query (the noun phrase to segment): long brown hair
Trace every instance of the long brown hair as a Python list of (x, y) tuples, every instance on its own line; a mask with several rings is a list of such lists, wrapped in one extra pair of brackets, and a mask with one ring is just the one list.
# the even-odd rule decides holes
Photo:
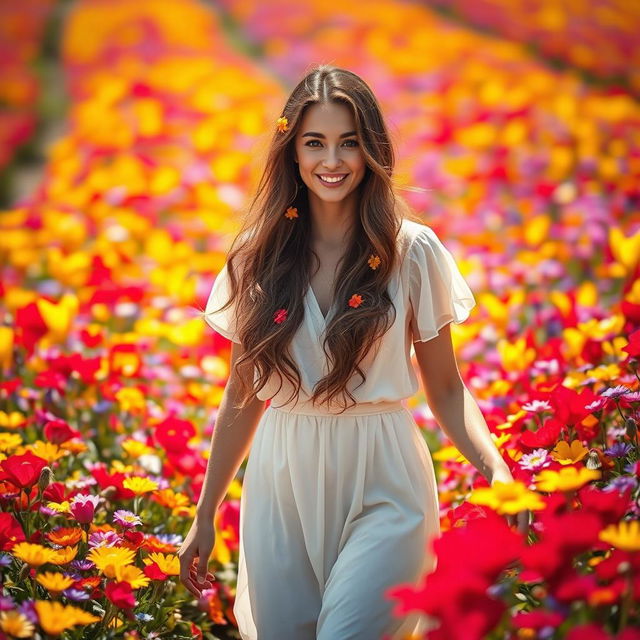
[[(392, 180), (395, 154), (377, 99), (366, 83), (357, 75), (347, 70), (323, 64), (313, 68), (292, 91), (282, 112), (289, 126), (283, 133), (276, 128), (267, 151), (265, 167), (247, 214), (227, 256), (230, 298), (222, 310), (235, 303), (237, 335), (245, 350), (236, 363), (236, 372), (246, 364), (257, 372), (255, 383), (241, 376), (241, 408), (265, 386), (271, 374), (277, 373), (282, 387), (283, 375), (294, 387), (297, 400), (302, 379), (287, 347), (304, 317), (304, 299), (310, 284), (310, 255), (317, 256), (310, 246), (311, 224), (307, 190), (294, 159), (295, 136), (304, 113), (310, 105), (331, 102), (343, 104), (352, 109), (358, 138), (366, 163), (365, 174), (357, 188), (359, 197), (357, 226), (352, 236), (351, 244), (340, 263), (334, 298), (338, 311), (331, 317), (322, 346), (329, 363), (329, 373), (317, 382), (310, 400), (314, 403), (321, 398), (328, 402), (339, 394), (356, 401), (346, 386), (355, 371), (365, 381), (366, 377), (359, 364), (368, 351), (393, 323), (396, 311), (386, 288), (399, 257), (396, 242), (403, 217), (412, 217), (406, 202), (396, 194)], [(354, 292), (362, 296), (363, 303), (354, 308), (347, 304)], [(299, 217), (292, 221), (283, 215), (289, 206), (297, 209)], [(274, 322), (274, 314), (283, 308), (287, 313), (284, 322)], [(375, 270), (367, 261), (372, 254), (380, 257), (380, 264)], [(393, 307), (393, 319), (388, 315)]]

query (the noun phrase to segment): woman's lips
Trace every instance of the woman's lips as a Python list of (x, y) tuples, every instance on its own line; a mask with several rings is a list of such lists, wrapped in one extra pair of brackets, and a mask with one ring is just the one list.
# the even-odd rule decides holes
[(318, 178), (321, 184), (326, 187), (330, 188), (334, 188), (338, 187), (343, 183), (344, 183), (349, 174), (344, 174), (344, 177), (340, 180), (336, 182), (327, 182), (322, 179), (319, 174), (315, 174)]

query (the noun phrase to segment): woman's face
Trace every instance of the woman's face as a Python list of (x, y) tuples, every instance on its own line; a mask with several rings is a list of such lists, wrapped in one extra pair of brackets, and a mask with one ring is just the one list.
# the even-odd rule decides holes
[[(357, 137), (355, 123), (351, 110), (348, 106), (337, 103), (313, 104), (306, 109), (296, 136), (294, 156), (299, 165), (301, 178), (308, 187), (310, 199), (314, 194), (320, 199), (327, 202), (337, 202), (342, 200), (355, 190), (365, 175), (366, 163)], [(328, 178), (332, 181), (323, 181), (323, 177)]]

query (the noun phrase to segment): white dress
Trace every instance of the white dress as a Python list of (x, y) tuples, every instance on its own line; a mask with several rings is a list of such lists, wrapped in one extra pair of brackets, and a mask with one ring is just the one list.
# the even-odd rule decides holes
[[(241, 494), (239, 565), (234, 613), (242, 640), (400, 640), (433, 627), (435, 622), (417, 613), (399, 618), (391, 614), (398, 602), (384, 597), (385, 590), (401, 583), (415, 584), (436, 566), (428, 541), (440, 533), (437, 487), (431, 455), (417, 425), (403, 401), (418, 392), (418, 381), (411, 361), (413, 342), (430, 340), (446, 323), (465, 321), (476, 302), (453, 257), (429, 226), (404, 219), (398, 240), (401, 260), (388, 286), (397, 314), (395, 322), (360, 364), (368, 379), (355, 390), (361, 376), (354, 375), (349, 389), (359, 403), (338, 416), (339, 408), (313, 407), (308, 401), (314, 384), (327, 372), (327, 361), (321, 346), (321, 336), (336, 308), (335, 300), (325, 319), (310, 286), (305, 294), (305, 316), (290, 346), (303, 380), (298, 405), (284, 405), (292, 390), (286, 379), (261, 417), (249, 453)], [(228, 299), (226, 264), (217, 276), (206, 307), (208, 325), (228, 339), (237, 341), (232, 307), (222, 312), (215, 311)], [(257, 396), (265, 401), (277, 391), (281, 379), (275, 374)]]

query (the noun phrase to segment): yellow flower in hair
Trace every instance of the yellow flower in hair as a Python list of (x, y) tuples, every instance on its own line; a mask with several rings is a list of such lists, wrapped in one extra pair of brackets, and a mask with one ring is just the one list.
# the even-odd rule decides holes
[(298, 216), (298, 212), (296, 207), (288, 207), (284, 215), (289, 219), (297, 218)]
[(277, 119), (277, 127), (279, 132), (284, 132), (288, 130), (288, 120), (286, 117), (282, 116)]
[(374, 270), (380, 265), (381, 261), (381, 260), (378, 255), (373, 255), (373, 254), (369, 257), (368, 262), (369, 266)]

